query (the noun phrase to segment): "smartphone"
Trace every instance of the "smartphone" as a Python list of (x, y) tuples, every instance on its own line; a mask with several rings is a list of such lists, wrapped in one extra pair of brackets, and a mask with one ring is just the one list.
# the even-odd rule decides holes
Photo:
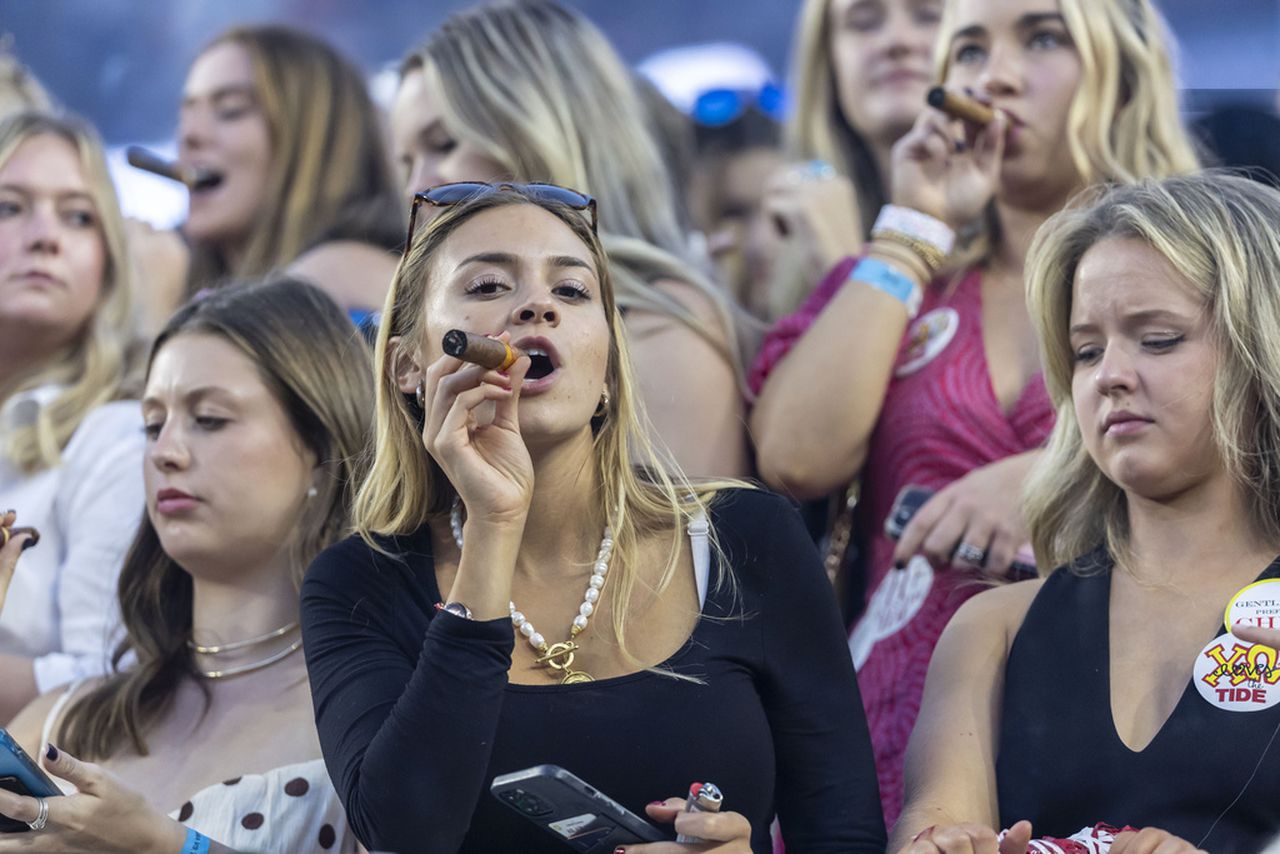
[(490, 787), (491, 793), (502, 803), (563, 841), (571, 849), (588, 854), (611, 854), (618, 845), (664, 841), (671, 839), (655, 826), (632, 813), (612, 799), (564, 769), (554, 765), (545, 764), (495, 777)]
[[(927, 487), (916, 485), (907, 485), (898, 494), (885, 522), (884, 529), (886, 536), (895, 541), (899, 539), (910, 521), (918, 510), (934, 495), (935, 491)], [(1016, 579), (1037, 577), (1038, 573), (1034, 563), (1024, 560), (1014, 559), (1009, 568), (1009, 576)]]
[[(0, 727), (0, 788), (25, 796), (42, 797), (62, 796), (62, 791), (4, 729)], [(0, 815), (0, 833), (29, 832), (29, 826), (24, 822)]]

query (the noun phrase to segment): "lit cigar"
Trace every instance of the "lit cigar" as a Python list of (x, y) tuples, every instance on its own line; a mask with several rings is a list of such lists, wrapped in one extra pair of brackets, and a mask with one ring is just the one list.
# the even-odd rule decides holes
[(927, 93), (927, 104), (952, 116), (980, 127), (986, 126), (993, 120), (995, 114), (993, 109), (970, 97), (948, 90), (941, 86), (935, 86)]
[(481, 366), (487, 369), (505, 371), (524, 353), (503, 341), (455, 329), (447, 332), (444, 336), (442, 346), (446, 354)]
[(221, 176), (206, 169), (183, 168), (175, 162), (167, 161), (139, 146), (131, 146), (126, 150), (127, 162), (135, 167), (186, 185), (191, 190), (207, 189), (221, 183)]

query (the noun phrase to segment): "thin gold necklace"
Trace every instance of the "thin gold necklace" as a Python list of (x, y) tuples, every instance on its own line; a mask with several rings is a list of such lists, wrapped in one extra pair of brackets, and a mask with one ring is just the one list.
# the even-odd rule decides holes
[(288, 647), (262, 660), (221, 670), (200, 670), (201, 675), (209, 679), (218, 679), (230, 677), (262, 669), (283, 660), (302, 647), (302, 638), (300, 637)]
[(243, 640), (218, 645), (204, 646), (196, 644), (194, 640), (188, 640), (188, 646), (194, 652), (201, 655), (215, 655), (258, 645), (285, 635), (299, 627), (298, 621), (294, 621), (262, 635)]

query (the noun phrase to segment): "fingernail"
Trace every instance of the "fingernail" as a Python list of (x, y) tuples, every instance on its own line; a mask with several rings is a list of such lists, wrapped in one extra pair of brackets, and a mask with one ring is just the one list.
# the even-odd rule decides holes
[(661, 805), (665, 802), (661, 800), (654, 800), (650, 802), (649, 801), (649, 805)]
[(39, 538), (35, 535), (30, 535), (22, 544), (19, 551), (24, 551), (37, 545)]
[(893, 563), (893, 568), (896, 570), (900, 570), (905, 568), (905, 562), (901, 560), (895, 560)]
[(965, 141), (961, 140), (956, 140), (954, 143), (954, 150), (957, 152), (963, 152), (967, 146)]
[(59, 756), (59, 751), (52, 743), (48, 743), (46, 751), (46, 758), (50, 761), (56, 761)]
[(626, 850), (624, 846), (619, 846), (614, 849), (614, 854), (626, 854)]

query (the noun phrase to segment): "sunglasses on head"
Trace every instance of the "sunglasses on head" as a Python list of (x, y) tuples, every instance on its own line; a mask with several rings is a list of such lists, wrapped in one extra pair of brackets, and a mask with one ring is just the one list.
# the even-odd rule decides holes
[(408, 230), (404, 251), (407, 256), (416, 230), (416, 221), (419, 208), (424, 203), (439, 207), (446, 207), (457, 204), (494, 192), (509, 190), (520, 192), (536, 201), (559, 203), (576, 210), (589, 212), (592, 233), (597, 234), (598, 222), (596, 200), (589, 195), (554, 184), (505, 182), (490, 183), (478, 182), (456, 182), (436, 186), (415, 194), (410, 210)]

